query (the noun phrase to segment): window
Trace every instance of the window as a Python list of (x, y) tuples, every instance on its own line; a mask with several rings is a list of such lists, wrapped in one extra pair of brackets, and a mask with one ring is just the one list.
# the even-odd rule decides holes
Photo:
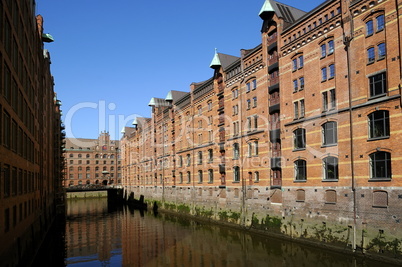
[(330, 65), (329, 66), (329, 79), (334, 78), (335, 76), (335, 66), (336, 65), (332, 64)]
[(257, 171), (255, 172), (254, 173), (254, 182), (259, 182), (259, 172)]
[(239, 122), (237, 121), (233, 123), (233, 135), (236, 136), (239, 134)]
[(235, 182), (239, 182), (240, 180), (240, 168), (237, 166), (236, 165), (233, 169), (233, 181)]
[(383, 30), (385, 26), (385, 24), (384, 15), (381, 15), (377, 17), (376, 19), (377, 29), (376, 27), (377, 31)]
[(256, 114), (253, 118), (254, 120), (254, 130), (257, 130), (258, 128), (258, 117)]
[(182, 156), (179, 156), (178, 161), (178, 167), (182, 167), (183, 165), (183, 160)]
[(297, 92), (298, 90), (298, 80), (296, 79), (297, 80), (293, 80), (293, 86), (294, 90), (292, 91)]
[(328, 92), (324, 92), (322, 93), (323, 107), (323, 111), (327, 111), (328, 109)]
[(386, 74), (385, 72), (383, 73), (377, 74), (370, 77), (369, 76), (370, 92), (370, 97), (372, 97), (382, 95), (386, 93), (387, 92), (386, 83)]
[(182, 184), (183, 182), (183, 174), (181, 171), (179, 174), (179, 183)]
[(238, 159), (240, 154), (239, 148), (239, 144), (238, 143), (234, 143), (233, 146), (233, 157), (234, 159)]
[(202, 164), (203, 159), (202, 155), (202, 151), (199, 151), (198, 154), (198, 164)]
[(257, 107), (257, 97), (253, 97), (253, 107)]
[(334, 51), (334, 41), (332, 40), (331, 39), (328, 43), (328, 54), (332, 54)]
[(190, 166), (191, 164), (191, 155), (189, 154), (187, 154), (187, 166)]
[(327, 68), (325, 67), (321, 69), (321, 81), (326, 81), (327, 79)]
[(332, 121), (330, 122), (328, 122), (322, 125), (322, 133), (323, 145), (332, 145), (337, 143), (337, 123)]
[(253, 144), (253, 155), (256, 155), (254, 156), (258, 155), (258, 141), (254, 141)]
[(199, 170), (198, 173), (198, 182), (201, 183), (203, 182), (203, 174), (202, 170)]
[(208, 181), (209, 183), (213, 183), (213, 171), (214, 170), (210, 169), (208, 171)]
[(374, 30), (373, 29), (373, 21), (371, 20), (367, 22), (366, 23), (366, 35), (372, 35)]
[(326, 44), (322, 44), (321, 47), (321, 57), (325, 57), (326, 55)]
[(369, 138), (375, 138), (388, 137), (390, 134), (389, 111), (381, 110), (380, 111), (376, 111), (368, 115), (369, 131)]
[(211, 163), (213, 162), (213, 151), (214, 150), (210, 149), (208, 151), (208, 162)]
[(294, 119), (298, 119), (299, 117), (299, 112), (298, 103), (297, 101), (293, 103), (294, 105)]
[(305, 141), (306, 136), (305, 129), (303, 128), (297, 128), (293, 133), (294, 145), (294, 149), (296, 150), (301, 149), (305, 149), (306, 145), (306, 141)]
[(293, 59), (292, 62), (292, 67), (293, 65), (292, 69), (293, 71), (297, 70), (297, 59)]
[(256, 80), (255, 78), (252, 82), (252, 90), (255, 90), (257, 87)]
[[(293, 103), (294, 107), (294, 117), (295, 121), (297, 119), (303, 118), (305, 115), (305, 106), (304, 99), (300, 99), (302, 100), (296, 101)], [(299, 110), (299, 106), (300, 108), (300, 113)]]
[(251, 100), (249, 99), (247, 99), (247, 110), (251, 108)]
[(294, 166), (295, 180), (298, 181), (306, 181), (306, 161), (301, 159), (294, 161)]
[(238, 97), (238, 89), (234, 89), (232, 92), (232, 96), (234, 100), (235, 99)]
[(299, 62), (299, 70), (301, 67), (302, 69), (304, 65), (304, 61), (303, 56), (299, 56), (298, 58)]
[(304, 89), (304, 77), (300, 77), (299, 80), (300, 87), (300, 91)]
[(375, 52), (374, 47), (371, 47), (367, 49), (367, 57), (368, 63), (373, 63), (375, 60)]
[(338, 180), (338, 158), (330, 156), (329, 156), (323, 159), (323, 168), (324, 180)]
[(386, 52), (386, 48), (385, 43), (381, 43), (377, 46), (378, 50), (378, 59), (380, 59), (385, 58)]
[(212, 109), (212, 101), (210, 101), (207, 103), (208, 107), (208, 111), (211, 111)]

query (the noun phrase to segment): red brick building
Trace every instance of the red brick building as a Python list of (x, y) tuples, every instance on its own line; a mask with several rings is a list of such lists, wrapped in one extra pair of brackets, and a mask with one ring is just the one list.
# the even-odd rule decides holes
[(66, 164), (64, 185), (65, 187), (91, 185), (107, 185), (112, 184), (121, 185), (121, 169), (120, 154), (119, 141), (115, 140), (110, 140), (110, 136), (108, 132), (101, 132), (98, 139), (70, 138), (66, 138), (65, 153)]
[(58, 211), (64, 212), (58, 207), (63, 207), (64, 196), (62, 188), (63, 170), (62, 145), (63, 137), (62, 132), (60, 102), (56, 97), (53, 78), (50, 72), (50, 54), (44, 47), (44, 42), (54, 41), (50, 35), (43, 32), (43, 18), (39, 15), (35, 17), (35, 1), (0, 1), (0, 22), (1, 26), (0, 37), (0, 121), (1, 128), (0, 137), (0, 235), (0, 252), (1, 266), (21, 266), (29, 264), (53, 221)]
[[(240, 51), (240, 58), (216, 52), (211, 64), (213, 75), (207, 81), (190, 84), (190, 92), (177, 94), (175, 98), (151, 99), (152, 118), (134, 122), (136, 128), (127, 128), (122, 140), (123, 154), (123, 184), (127, 191), (142, 194), (148, 199), (161, 201), (165, 208), (200, 216), (263, 228), (274, 219), (277, 223), (275, 230), (292, 237), (313, 238), (321, 242), (339, 243), (346, 246), (392, 253), (391, 246), (392, 240), (402, 240), (398, 226), (402, 218), (401, 161), (400, 137), (401, 113), (401, 28), (402, 1), (349, 1), (327, 0), (308, 13), (278, 2), (266, 0), (259, 14), (263, 22), (261, 31), (262, 43), (254, 48)], [(137, 168), (137, 179), (128, 171), (134, 164), (146, 164), (145, 172)], [(375, 243), (379, 237), (386, 243)]]

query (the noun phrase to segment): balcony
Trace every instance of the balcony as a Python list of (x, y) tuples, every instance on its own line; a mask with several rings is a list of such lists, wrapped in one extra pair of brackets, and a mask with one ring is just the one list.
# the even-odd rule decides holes
[(269, 113), (272, 114), (276, 112), (279, 112), (280, 108), (280, 104), (278, 102), (277, 104), (271, 105), (269, 108)]

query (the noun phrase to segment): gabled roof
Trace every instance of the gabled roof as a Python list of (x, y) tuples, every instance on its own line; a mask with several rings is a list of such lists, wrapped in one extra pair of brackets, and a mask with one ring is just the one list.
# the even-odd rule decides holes
[(189, 93), (187, 92), (179, 91), (171, 90), (171, 92), (170, 90), (165, 98), (166, 101), (172, 101), (174, 103), (179, 99), (183, 97), (185, 95)]
[(260, 11), (259, 16), (264, 19), (265, 16), (272, 14), (270, 13), (275, 13), (278, 17), (283, 18), (286, 22), (291, 23), (295, 22), (297, 20), (307, 13), (306, 12), (288, 5), (272, 0), (265, 0), (265, 2), (263, 6)]
[(148, 104), (148, 106), (163, 107), (167, 107), (169, 106), (169, 102), (162, 98), (157, 98), (153, 97)]
[(237, 60), (241, 58), (238, 57), (229, 55), (221, 53), (218, 53), (215, 49), (215, 54), (213, 59), (210, 65), (211, 69), (212, 68), (222, 67), (224, 71), (225, 69), (226, 71), (227, 67)]

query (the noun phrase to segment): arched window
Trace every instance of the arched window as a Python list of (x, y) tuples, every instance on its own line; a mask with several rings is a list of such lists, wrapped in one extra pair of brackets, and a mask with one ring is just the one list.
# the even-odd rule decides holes
[(73, 154), (70, 154), (69, 157), (72, 158), (73, 158)]
[(201, 183), (203, 182), (203, 171), (202, 170), (198, 170), (198, 182)]
[(326, 190), (325, 193), (325, 203), (330, 204), (335, 204), (337, 202), (337, 198), (336, 191), (334, 190)]
[(90, 158), (90, 154), (86, 154), (86, 158)]
[(301, 189), (298, 189), (296, 192), (296, 201), (299, 202), (304, 202), (305, 200), (305, 190)]
[(336, 180), (339, 178), (338, 169), (338, 158), (330, 156), (329, 156), (323, 159), (323, 179), (326, 180)]
[(378, 151), (369, 155), (370, 159), (370, 178), (373, 179), (391, 179), (392, 175), (391, 168), (391, 154), (387, 152), (382, 151)]
[(82, 158), (82, 154), (78, 154), (78, 158)]

